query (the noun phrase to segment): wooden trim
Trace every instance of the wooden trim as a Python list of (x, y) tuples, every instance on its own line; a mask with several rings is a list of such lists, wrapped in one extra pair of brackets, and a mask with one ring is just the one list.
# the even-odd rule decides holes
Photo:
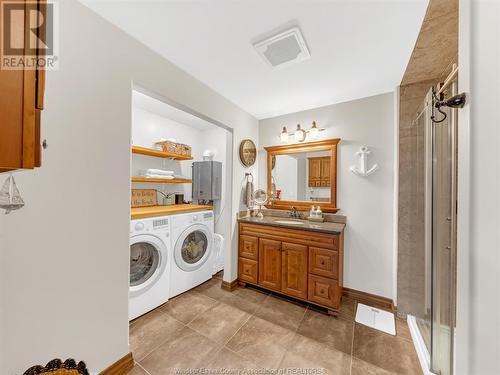
[[(263, 148), (267, 151), (267, 193), (271, 197), (272, 185), (272, 158), (277, 155), (281, 155), (293, 153), (297, 153), (330, 150), (330, 191), (330, 202), (322, 202), (321, 207), (323, 212), (328, 213), (334, 213), (338, 212), (336, 196), (337, 188), (337, 146), (341, 138), (336, 138), (327, 140), (297, 144), (273, 146)], [(316, 204), (316, 202), (306, 201), (281, 201), (274, 201), (266, 205), (267, 208), (285, 210), (289, 210), (293, 207), (301, 211), (305, 211), (310, 209), (311, 205)]]
[(279, 200), (281, 201), (274, 201), (280, 203), (276, 203), (266, 204), (265, 207), (269, 209), (286, 210), (290, 210), (293, 206), (299, 211), (309, 211), (312, 205), (320, 205), (323, 213), (337, 213), (340, 209), (329, 203), (325, 202), (319, 202), (309, 201), (311, 202), (303, 201), (304, 202), (296, 201), (285, 201)]
[(125, 374), (129, 371), (134, 367), (134, 361), (132, 353), (130, 352), (120, 359), (99, 373), (99, 375), (121, 375)]
[[(39, 110), (43, 110), (44, 106), (44, 100), (45, 82), (46, 72), (45, 67), (40, 67), (37, 61), (36, 78), (36, 104), (35, 108)], [(37, 55), (38, 59), (42, 59), (46, 65), (45, 50), (46, 49), (40, 48), (39, 41), (46, 41), (46, 22), (43, 22), (42, 26), (38, 29), (39, 35), (37, 42)], [(43, 19), (46, 19), (47, 11), (47, 0), (38, 0), (38, 12), (37, 17), (43, 17)]]
[(397, 311), (396, 307), (395, 307), (392, 299), (372, 294), (365, 292), (352, 289), (344, 287), (343, 290), (343, 296), (371, 306), (379, 308), (393, 312)]
[(238, 284), (238, 279), (234, 279), (236, 280), (229, 282), (223, 280), (221, 284), (221, 288), (224, 290), (231, 292), (235, 290), (237, 288)]
[(24, 70), (23, 109), (23, 158), (22, 167), (26, 169), (33, 169), (35, 166), (35, 121), (35, 94), (36, 70)]
[(297, 144), (283, 145), (263, 147), (266, 151), (271, 152), (275, 154), (282, 154), (297, 153), (314, 151), (319, 150), (324, 150), (329, 148), (338, 144), (341, 140), (340, 138), (325, 140), (320, 141), (303, 143)]

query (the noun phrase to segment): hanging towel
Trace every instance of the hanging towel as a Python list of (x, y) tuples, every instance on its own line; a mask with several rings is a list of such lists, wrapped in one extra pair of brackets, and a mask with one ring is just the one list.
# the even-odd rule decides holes
[(246, 175), (247, 180), (246, 184), (246, 188), (244, 198), (244, 202), (247, 207), (249, 209), (253, 207), (253, 191), (254, 193), (253, 177), (250, 173)]

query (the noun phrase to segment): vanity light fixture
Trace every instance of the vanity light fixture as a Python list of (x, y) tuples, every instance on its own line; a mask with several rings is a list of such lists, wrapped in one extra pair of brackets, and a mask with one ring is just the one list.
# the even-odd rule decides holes
[(280, 135), (281, 142), (288, 142), (289, 136), (286, 126), (283, 126), (283, 129)]
[(280, 140), (284, 143), (288, 142), (290, 136), (294, 137), (295, 141), (300, 142), (304, 142), (308, 133), (311, 139), (315, 139), (319, 137), (319, 132), (324, 131), (324, 128), (318, 128), (316, 123), (314, 120), (310, 129), (306, 130), (302, 129), (300, 124), (297, 124), (297, 128), (294, 132), (288, 133), (286, 126), (283, 126), (282, 131), (280, 134)]
[[(320, 130), (317, 126), (315, 121), (312, 122), (312, 126), (309, 130), (309, 133), (311, 138), (316, 139), (319, 135)], [(320, 129), (323, 130), (325, 129)]]
[(306, 131), (305, 131), (301, 128), (300, 124), (297, 124), (297, 128), (294, 134), (294, 137), (297, 142), (303, 142), (305, 139), (306, 135)]

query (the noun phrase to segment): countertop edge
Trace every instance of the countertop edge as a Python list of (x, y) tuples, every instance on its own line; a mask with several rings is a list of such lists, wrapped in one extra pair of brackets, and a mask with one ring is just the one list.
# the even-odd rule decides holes
[(270, 226), (291, 229), (307, 231), (312, 231), (330, 234), (343, 234), (346, 224), (340, 223), (331, 223), (327, 222), (321, 223), (308, 222), (308, 225), (320, 225), (325, 223), (330, 224), (336, 225), (341, 227), (341, 229), (326, 228), (310, 227), (308, 226), (306, 227), (294, 225), (289, 225), (280, 223), (266, 222), (260, 222), (253, 218), (249, 218), (241, 217), (236, 220), (240, 223), (256, 224), (257, 225)]

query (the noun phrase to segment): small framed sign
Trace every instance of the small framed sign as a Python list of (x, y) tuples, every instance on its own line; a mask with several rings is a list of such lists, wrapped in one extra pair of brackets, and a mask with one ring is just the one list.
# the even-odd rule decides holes
[(158, 204), (157, 199), (157, 193), (155, 189), (132, 189), (131, 204), (132, 207), (140, 207), (155, 206)]
[(257, 154), (256, 147), (253, 141), (249, 139), (245, 139), (240, 143), (240, 147), (239, 151), (241, 163), (247, 167), (251, 166), (255, 163)]

